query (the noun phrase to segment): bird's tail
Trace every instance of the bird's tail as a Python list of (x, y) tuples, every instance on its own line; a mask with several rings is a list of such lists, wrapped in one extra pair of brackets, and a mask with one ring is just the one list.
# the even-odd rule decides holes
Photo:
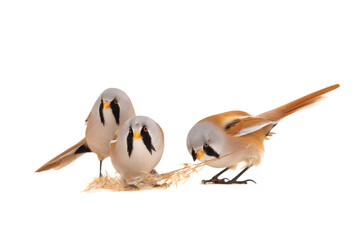
[(75, 160), (82, 155), (87, 152), (92, 152), (89, 148), (86, 143), (85, 138), (80, 141), (80, 142), (76, 144), (57, 156), (50, 160), (37, 170), (34, 172), (40, 172), (52, 169), (56, 169), (57, 170), (62, 168), (73, 162)]
[(323, 98), (322, 94), (323, 95), (339, 87), (339, 83), (334, 85), (330, 86), (320, 90), (307, 95), (303, 97), (293, 101), (289, 103), (272, 110), (261, 114), (257, 117), (259, 117), (272, 121), (276, 122), (285, 117), (295, 112), (316, 102), (317, 102)]

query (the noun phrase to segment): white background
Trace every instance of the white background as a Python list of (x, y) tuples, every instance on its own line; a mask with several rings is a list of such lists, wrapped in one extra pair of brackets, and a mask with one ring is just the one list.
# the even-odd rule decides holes
[[(1, 168), (0, 181), (2, 193), (0, 199), (1, 239), (138, 239), (142, 238), (173, 239), (331, 239), (360, 239), (361, 206), (360, 187), (361, 182), (360, 129), (361, 29), (361, 7), (355, 1), (211, 1), (70, 1), (0, 1), (0, 28)], [(122, 88), (132, 100), (137, 114), (149, 116), (158, 122), (164, 130), (166, 145), (163, 157), (157, 168), (159, 172), (170, 171), (192, 161), (185, 144), (188, 131), (199, 120), (209, 115), (231, 110), (242, 110), (254, 114), (258, 114), (335, 83), (340, 83), (341, 87), (327, 96), (322, 102), (286, 118), (274, 130), (277, 134), (265, 143), (266, 152), (261, 165), (250, 169), (244, 177), (254, 179), (258, 183), (238, 186), (204, 186), (199, 182), (214, 175), (221, 169), (205, 168), (185, 184), (165, 190), (114, 193), (106, 192), (87, 193), (81, 192), (98, 173), (98, 159), (93, 153), (84, 156), (64, 169), (34, 174), (37, 168), (84, 137), (85, 128), (84, 121), (98, 95), (108, 87)], [(111, 176), (115, 172), (108, 158), (103, 166)], [(229, 172), (225, 176), (232, 177), (238, 172)]]

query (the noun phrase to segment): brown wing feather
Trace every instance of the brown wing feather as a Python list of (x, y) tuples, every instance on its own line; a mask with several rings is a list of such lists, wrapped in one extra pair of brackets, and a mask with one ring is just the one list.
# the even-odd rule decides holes
[[(273, 125), (274, 123), (265, 119), (259, 118), (260, 117), (255, 117), (249, 116), (251, 117), (244, 118), (242, 119), (232, 127), (225, 131), (231, 135), (235, 135), (241, 133), (241, 131), (248, 131), (253, 132), (272, 124)], [(261, 126), (258, 128), (256, 127)]]
[(81, 140), (81, 141), (65, 151), (52, 159), (46, 163), (41, 167), (37, 170), (34, 172), (40, 172), (52, 169), (56, 169), (57, 170), (62, 168), (66, 166), (75, 160), (82, 155), (83, 155), (83, 153), (75, 154), (76, 150), (81, 146), (86, 143), (85, 138)]
[(202, 120), (203, 121), (210, 121), (224, 129), (227, 134), (234, 135), (245, 129), (247, 129), (264, 124), (266, 125), (274, 123), (270, 121), (259, 117), (250, 116), (252, 115), (242, 111), (229, 111), (231, 112), (227, 112), (211, 116)]
[(251, 115), (245, 112), (241, 111), (228, 111), (230, 112), (226, 112), (210, 116), (200, 121), (200, 122), (207, 121), (211, 122), (223, 128), (226, 128), (227, 125), (231, 123), (235, 120), (240, 119), (247, 116), (251, 116)]
[(267, 112), (263, 113), (258, 116), (259, 117), (272, 121), (278, 121), (283, 118), (295, 112), (316, 102), (322, 99), (324, 94), (333, 90), (339, 87), (339, 83), (334, 85), (330, 86), (320, 90), (307, 95), (303, 97), (289, 103), (277, 108)]

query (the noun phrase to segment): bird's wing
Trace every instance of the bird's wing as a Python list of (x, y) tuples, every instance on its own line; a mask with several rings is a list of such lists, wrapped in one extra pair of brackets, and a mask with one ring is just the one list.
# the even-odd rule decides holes
[(238, 137), (246, 135), (259, 130), (265, 128), (265, 136), (273, 126), (275, 122), (258, 117), (254, 117), (247, 113), (242, 111), (231, 111), (211, 116), (201, 121), (209, 121), (215, 124), (223, 129), (227, 134)]
[(238, 137), (246, 135), (257, 131), (264, 128), (264, 132), (266, 136), (267, 134), (270, 130), (276, 123), (262, 118), (250, 116), (239, 119), (234, 119), (233, 121), (229, 122), (225, 125), (225, 130), (227, 134)]

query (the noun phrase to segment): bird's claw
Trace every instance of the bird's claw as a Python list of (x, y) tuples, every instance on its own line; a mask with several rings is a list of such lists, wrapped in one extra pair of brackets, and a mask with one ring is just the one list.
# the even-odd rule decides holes
[(208, 180), (202, 180), (202, 184), (225, 184), (230, 181), (228, 180), (230, 179), (226, 178), (220, 179), (216, 178), (212, 178)]
[(248, 180), (239, 181), (233, 180), (235, 181), (232, 180), (226, 183), (227, 184), (247, 184), (248, 182), (252, 182), (256, 184), (257, 184), (254, 180), (250, 179), (246, 179)]
[(248, 182), (252, 182), (256, 184), (255, 180), (249, 179), (241, 181), (234, 180), (230, 180), (227, 178), (220, 179), (216, 178), (211, 178), (213, 179), (206, 180), (202, 180), (202, 184), (247, 184)]
[(153, 185), (153, 188), (167, 188), (170, 186), (166, 183), (160, 184), (156, 183)]

